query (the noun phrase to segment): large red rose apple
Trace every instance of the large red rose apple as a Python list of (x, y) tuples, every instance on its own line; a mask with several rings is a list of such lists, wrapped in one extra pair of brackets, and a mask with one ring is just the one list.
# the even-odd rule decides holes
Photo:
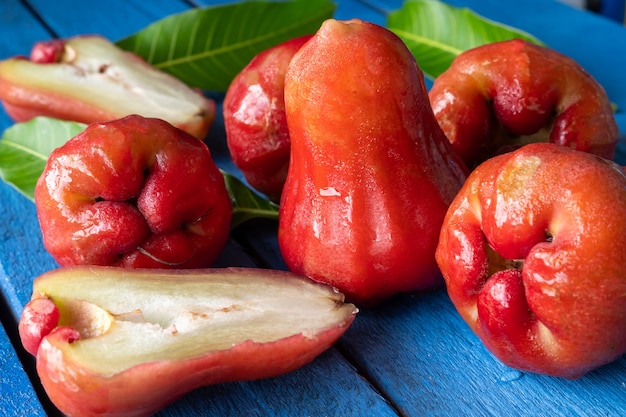
[(568, 378), (576, 378), (623, 355), (626, 349), (626, 176), (619, 166), (597, 156), (553, 144), (539, 143), (527, 145), (514, 152), (489, 159), (474, 170), (449, 209), (442, 228), (436, 257), (446, 282), (449, 296), (463, 318), (493, 354), (509, 366), (523, 370)]
[(229, 236), (232, 204), (221, 173), (215, 164), (206, 144), (163, 120), (132, 115), (121, 119), (89, 125), (85, 130), (52, 152), (35, 188), (35, 200), (45, 248), (61, 266), (90, 264), (132, 267), (193, 268), (209, 266), (215, 261), (223, 249)]

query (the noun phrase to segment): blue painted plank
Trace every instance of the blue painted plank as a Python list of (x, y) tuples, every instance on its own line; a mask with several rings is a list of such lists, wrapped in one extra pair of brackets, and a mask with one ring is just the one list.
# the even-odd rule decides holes
[[(334, 2), (338, 5), (333, 18), (342, 19), (358, 18), (380, 24), (384, 24), (384, 17), (377, 8), (369, 6), (367, 3), (361, 0), (341, 0)], [(193, 2), (200, 7), (210, 6), (234, 2), (231, 0), (197, 0)]]
[(11, 30), (3, 30), (3, 35), (0, 39), (0, 60), (13, 55), (27, 54), (32, 44), (41, 39), (47, 39), (51, 34), (42, 26), (19, 0), (3, 0), (0, 4), (0, 27), (5, 28), (11, 28)]
[(158, 414), (159, 417), (182, 416), (195, 417), (204, 416), (227, 417), (255, 416), (262, 417), (272, 416), (277, 417), (308, 416), (312, 417), (335, 416), (365, 416), (398, 417), (397, 413), (344, 359), (335, 349), (330, 349), (318, 357), (314, 362), (286, 375), (256, 381), (214, 385), (192, 392), (182, 400)]
[(3, 327), (0, 325), (0, 416), (5, 417), (22, 416), (45, 417), (46, 414), (38, 399), (32, 386), (18, 359), (15, 351)]
[(46, 0), (30, 0), (29, 2), (58, 37), (67, 37), (76, 35), (96, 33), (104, 36), (114, 41), (138, 31), (157, 20), (170, 14), (177, 13), (188, 9), (189, 5), (183, 0), (154, 0), (141, 2), (137, 1), (116, 0), (102, 1), (84, 1), (58, 0), (53, 2)]
[(0, 228), (0, 288), (3, 292), (15, 317), (19, 317), (23, 307), (30, 298), (32, 291), (32, 280), (37, 276), (51, 269), (58, 267), (56, 263), (45, 250), (42, 242), (40, 229), (36, 217), (35, 205), (4, 182), (0, 182), (0, 199), (2, 210), (3, 222)]
[(379, 308), (363, 310), (340, 344), (354, 359), (356, 364), (366, 376), (378, 382), (381, 391), (403, 415), (418, 416), (504, 415), (527, 416), (624, 416), (626, 411), (626, 357), (574, 381), (515, 371), (503, 365), (488, 352), (457, 314), (445, 291), (439, 290), (429, 293), (398, 296)]
[[(0, 2), (0, 28), (11, 28), (11, 30), (2, 30), (2, 36), (0, 36), (0, 59), (4, 59), (18, 55), (28, 55), (33, 44), (42, 39), (48, 39), (50, 34), (34, 17), (24, 5), (18, 0), (5, 0)], [(0, 132), (13, 123), (2, 106), (0, 106)]]
[(624, 0), (603, 0), (600, 4), (600, 9), (599, 11), (602, 15), (621, 23), (626, 22), (626, 9)]

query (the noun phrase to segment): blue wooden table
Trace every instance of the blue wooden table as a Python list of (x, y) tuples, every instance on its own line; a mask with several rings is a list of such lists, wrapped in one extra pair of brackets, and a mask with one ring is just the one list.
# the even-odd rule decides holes
[[(491, 356), (458, 316), (443, 289), (422, 294), (404, 294), (375, 309), (362, 309), (354, 324), (336, 345), (310, 364), (291, 374), (259, 381), (222, 384), (196, 390), (160, 412), (159, 416), (420, 416), (469, 415), (504, 416), (626, 416), (626, 357), (574, 381), (518, 372), (504, 366)], [(30, 298), (33, 278), (57, 266), (43, 247), (33, 204), (6, 184), (0, 182), (0, 207), (2, 219), (0, 226), (0, 318), (0, 416), (41, 416), (59, 414), (43, 394), (33, 367), (33, 359), (24, 352), (16, 336), (17, 321), (23, 307)], [(618, 109), (616, 117), (623, 136), (626, 132), (626, 29), (618, 23), (590, 13), (576, 10), (552, 0), (526, 0), (522, 2), (495, 0), (449, 0), (450, 4), (469, 7), (483, 16), (530, 32), (552, 47), (576, 59), (603, 85)], [(1, 0), (0, 5), (0, 59), (27, 53), (35, 41), (87, 33), (99, 33), (114, 41), (132, 34), (158, 19), (211, 1), (157, 0), (97, 0), (83, 1), (61, 0)], [(276, 223), (269, 221), (254, 221), (234, 234), (219, 264), (284, 268), (276, 243)], [(334, 16), (339, 19), (357, 17), (384, 25), (386, 12), (399, 8), (402, 0), (341, 0)], [(215, 160), (223, 168), (238, 175), (227, 155), (222, 120), (218, 118), (210, 133)], [(626, 140), (619, 143), (617, 161), (626, 166)], [(13, 122), (0, 110), (0, 130), (9, 127)]]

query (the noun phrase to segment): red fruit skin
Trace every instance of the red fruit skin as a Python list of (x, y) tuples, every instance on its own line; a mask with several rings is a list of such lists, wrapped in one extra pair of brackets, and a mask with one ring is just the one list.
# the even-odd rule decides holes
[(39, 42), (35, 44), (31, 51), (30, 60), (35, 63), (39, 63), (43, 64), (60, 62), (64, 51), (65, 43), (62, 39), (57, 39), (53, 40)]
[(327, 20), (316, 34), (298, 51), (288, 67), (285, 83), (285, 103), (292, 148), (290, 165), (280, 204), (278, 239), (281, 252), (289, 270), (336, 287), (352, 302), (362, 305), (375, 305), (397, 293), (428, 288), (443, 283), (434, 258), (440, 228), (447, 208), (466, 178), (466, 167), (454, 153), (438, 125), (430, 107), (422, 73), (410, 52), (398, 37), (383, 27), (355, 19), (350, 21)]
[(34, 91), (24, 86), (14, 85), (0, 77), (0, 90), (6, 92), (2, 99), (2, 103), (5, 110), (12, 120), (18, 123), (28, 121), (39, 116), (43, 116), (55, 118), (63, 120), (74, 121), (88, 124), (102, 121), (113, 120), (120, 117), (112, 112), (101, 109), (96, 106), (55, 93), (47, 92)]
[(550, 142), (613, 159), (619, 133), (609, 98), (601, 85), (574, 60), (554, 50), (518, 39), (483, 45), (464, 52), (457, 56), (449, 68), (435, 80), (429, 94), (432, 106), (437, 119), (453, 146), (461, 155), (468, 166), (473, 167), (492, 156), (531, 142)]
[(43, 338), (53, 330), (59, 323), (60, 314), (58, 309), (54, 302), (47, 298), (35, 298), (28, 303), (24, 308), (18, 326), (18, 330), (22, 344), (27, 352), (35, 356)]
[(614, 360), (626, 353), (626, 334), (623, 330), (626, 317), (626, 176), (619, 166), (597, 156), (549, 143), (527, 144), (511, 153), (495, 157), (478, 166), (472, 173), (451, 205), (444, 221), (436, 256), (451, 299), (459, 313), (492, 353), (506, 365), (525, 371), (573, 379)]
[[(78, 333), (69, 327), (59, 327), (44, 339), (37, 355), (37, 370), (42, 384), (57, 407), (69, 415), (78, 416), (109, 416), (142, 417), (149, 416), (196, 388), (218, 383), (266, 378), (291, 372), (310, 362), (331, 346), (346, 330), (350, 323), (343, 327), (336, 327), (317, 334), (315, 338), (310, 338), (303, 334), (296, 335), (270, 343), (256, 343), (250, 340), (236, 345), (227, 350), (210, 352), (199, 357), (190, 359), (152, 362), (130, 368), (123, 372), (110, 376), (91, 374), (70, 361), (62, 354), (63, 346), (76, 340)], [(167, 377), (171, 384), (162, 384), (163, 375)]]
[(250, 185), (274, 201), (279, 201), (287, 174), (290, 156), (290, 141), (286, 119), (284, 99), (284, 80), (287, 67), (293, 56), (312, 35), (305, 35), (282, 43), (258, 54), (250, 62), (234, 79), (230, 85), (223, 102), (223, 113), (228, 147), (234, 164), (241, 170)]
[(46, 166), (35, 188), (35, 200), (45, 248), (61, 266), (88, 264), (130, 267), (192, 268), (210, 266), (223, 250), (229, 235), (232, 205), (221, 174), (213, 161), (206, 145), (188, 134), (159, 119), (131, 115), (114, 121), (91, 124), (85, 130), (51, 153)]

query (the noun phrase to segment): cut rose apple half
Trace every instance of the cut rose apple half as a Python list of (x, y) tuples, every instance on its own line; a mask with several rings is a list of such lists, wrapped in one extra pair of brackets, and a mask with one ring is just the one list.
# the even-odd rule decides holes
[(100, 415), (113, 416), (148, 416), (195, 388), (221, 382), (258, 379), (288, 373), (308, 363), (334, 343), (348, 328), (358, 312), (353, 304), (344, 303), (344, 296), (332, 288), (284, 271), (255, 269), (153, 270), (79, 266), (59, 269), (46, 273), (35, 280), (32, 299), (24, 309), (19, 327), (23, 345), (37, 357), (37, 372), (52, 402), (63, 412), (72, 416)]
[(36, 116), (46, 116), (85, 123), (103, 122), (134, 114), (162, 119), (200, 139), (204, 139), (215, 117), (216, 104), (198, 91), (189, 87), (178, 79), (154, 67), (135, 54), (122, 50), (101, 35), (83, 35), (61, 40), (56, 40), (38, 43), (33, 48), (30, 59), (15, 57), (0, 62), (0, 97), (7, 112), (16, 122), (26, 121)]

